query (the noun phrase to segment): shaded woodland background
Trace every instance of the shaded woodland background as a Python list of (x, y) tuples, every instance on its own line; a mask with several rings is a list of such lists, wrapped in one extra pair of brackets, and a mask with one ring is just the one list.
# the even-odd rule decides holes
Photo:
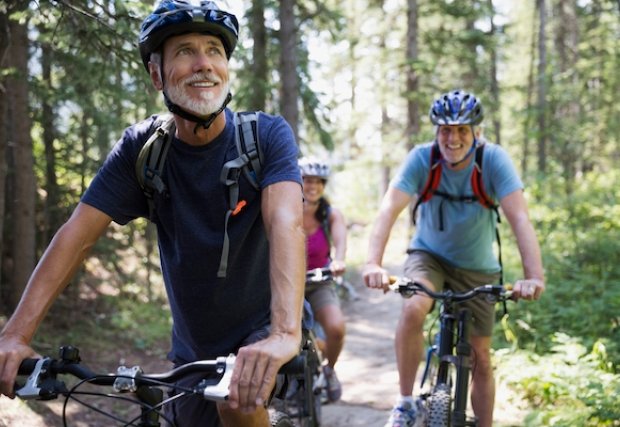
[[(531, 0), (516, 2), (492, 0), (282, 0), (229, 1), (242, 26), (240, 43), (232, 61), (233, 110), (260, 110), (284, 116), (293, 128), (303, 153), (330, 157), (336, 171), (328, 192), (345, 213), (351, 225), (349, 262), (351, 269), (363, 262), (367, 231), (391, 175), (409, 149), (434, 137), (426, 112), (433, 97), (458, 86), (477, 93), (486, 107), (485, 136), (509, 149), (526, 183), (532, 218), (542, 244), (548, 287), (541, 304), (519, 305), (497, 326), (497, 355), (501, 364), (522, 363), (531, 368), (513, 378), (516, 388), (541, 409), (533, 412), (528, 425), (620, 425), (618, 363), (620, 359), (620, 169), (620, 0)], [(54, 1), (0, 1), (0, 326), (16, 305), (33, 268), (58, 227), (65, 221), (124, 127), (165, 108), (141, 65), (136, 43), (140, 22), (154, 4), (150, 1), (62, 0)], [(161, 325), (161, 330), (144, 329), (137, 345), (148, 345), (149, 339), (167, 333), (168, 324), (158, 319), (165, 301), (161, 288), (154, 230), (143, 220), (124, 227), (111, 227), (52, 311), (51, 322), (73, 324), (97, 312), (96, 321), (111, 328), (130, 332), (135, 323)], [(508, 227), (502, 225), (507, 280), (518, 278), (521, 270)], [(393, 238), (402, 240), (403, 249), (411, 229), (405, 216)], [(559, 370), (559, 365), (578, 369), (569, 379)], [(138, 307), (130, 301), (151, 302)]]

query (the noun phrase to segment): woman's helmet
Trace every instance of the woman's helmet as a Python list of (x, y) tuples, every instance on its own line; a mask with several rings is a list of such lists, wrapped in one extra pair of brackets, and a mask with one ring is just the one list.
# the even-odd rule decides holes
[(142, 60), (147, 71), (151, 53), (156, 52), (167, 38), (185, 33), (194, 32), (210, 34), (219, 37), (222, 41), (228, 59), (237, 45), (239, 26), (237, 18), (233, 14), (220, 10), (214, 1), (194, 0), (162, 0), (153, 12), (142, 22), (139, 39), (139, 47)]
[(327, 181), (331, 172), (330, 168), (328, 164), (319, 160), (310, 158), (301, 158), (298, 162), (302, 177), (317, 177)]
[(429, 114), (431, 122), (435, 125), (477, 125), (481, 123), (484, 117), (483, 108), (479, 100), (472, 94), (457, 89), (442, 95), (432, 103)]

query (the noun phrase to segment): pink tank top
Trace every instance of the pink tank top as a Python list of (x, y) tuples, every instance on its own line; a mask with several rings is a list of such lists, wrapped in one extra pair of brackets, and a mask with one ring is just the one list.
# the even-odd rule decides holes
[(322, 227), (318, 227), (316, 231), (311, 235), (307, 236), (306, 246), (307, 250), (307, 269), (321, 268), (326, 266), (329, 264), (330, 246), (326, 235)]

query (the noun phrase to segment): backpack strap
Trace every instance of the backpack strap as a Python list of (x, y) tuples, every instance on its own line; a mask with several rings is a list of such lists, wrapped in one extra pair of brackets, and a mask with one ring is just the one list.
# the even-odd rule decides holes
[(475, 162), (471, 177), (471, 185), (473, 192), (476, 197), (478, 202), (486, 208), (496, 210), (500, 207), (495, 203), (491, 197), (489, 197), (484, 188), (482, 177), (482, 172), (483, 154), (485, 145), (482, 143), (477, 146), (475, 153)]
[[(494, 211), (498, 225), (501, 223), (501, 216), (499, 210), (499, 205), (496, 203), (489, 197), (484, 188), (482, 177), (482, 167), (483, 161), (484, 143), (480, 143), (476, 149), (475, 156), (475, 162), (471, 177), (471, 183), (472, 189), (479, 203), (485, 207)], [(500, 284), (503, 285), (503, 264), (501, 248), (501, 240), (499, 226), (495, 227), (497, 246), (498, 244), (498, 261), (500, 265)]]
[(151, 135), (140, 151), (137, 160), (135, 169), (138, 182), (147, 199), (149, 210), (149, 219), (154, 222), (155, 216), (155, 206), (154, 199), (155, 193), (162, 195), (167, 195), (167, 189), (165, 184), (162, 179), (162, 173), (164, 164), (170, 145), (171, 137), (174, 133), (176, 129), (173, 116), (169, 113), (158, 118), (155, 124), (156, 130)]
[(421, 203), (428, 201), (436, 192), (440, 182), (442, 170), (441, 155), (438, 144), (436, 141), (431, 148), (430, 159), (429, 175), (421, 193), (420, 194), (417, 199), (412, 212), (413, 224), (416, 225), (416, 217), (417, 211)]
[(258, 139), (258, 120), (259, 112), (243, 112), (235, 114), (234, 119), (234, 123), (237, 130), (235, 140), (240, 157), (247, 156), (247, 161), (244, 168), (242, 169), (245, 177), (256, 190), (260, 190), (258, 179), (261, 171), (262, 151)]
[(217, 275), (220, 279), (226, 277), (227, 266), (230, 244), (228, 233), (228, 224), (231, 217), (239, 213), (246, 204), (245, 200), (239, 200), (239, 179), (241, 172), (256, 191), (260, 191), (260, 183), (262, 154), (258, 136), (258, 112), (234, 113), (235, 141), (238, 153), (238, 157), (225, 163), (220, 174), (220, 182), (228, 188), (228, 198), (229, 208), (225, 217), (224, 240), (220, 264)]

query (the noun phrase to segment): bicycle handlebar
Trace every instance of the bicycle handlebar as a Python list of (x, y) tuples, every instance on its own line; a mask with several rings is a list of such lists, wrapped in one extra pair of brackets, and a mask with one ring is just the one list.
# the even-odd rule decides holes
[(310, 282), (312, 283), (317, 282), (321, 282), (329, 280), (334, 279), (333, 273), (329, 267), (325, 267), (321, 268), (316, 268), (306, 271), (306, 282)]
[[(135, 392), (139, 387), (148, 386), (169, 386), (174, 387), (174, 383), (185, 376), (195, 373), (214, 374), (222, 375), (217, 384), (208, 384), (204, 379), (191, 390), (192, 394), (202, 395), (203, 399), (215, 401), (223, 401), (228, 399), (228, 391), (234, 367), (236, 356), (231, 354), (227, 357), (219, 357), (213, 360), (201, 360), (182, 365), (166, 372), (145, 375), (139, 366), (128, 368), (124, 366), (119, 366), (116, 374), (98, 374), (81, 363), (78, 350), (70, 346), (60, 348), (60, 358), (25, 359), (21, 364), (18, 371), (18, 375), (30, 375), (26, 383), (15, 392), (17, 396), (25, 400), (32, 399), (45, 400), (54, 399), (60, 394), (69, 393), (64, 383), (55, 379), (58, 374), (68, 374), (91, 384), (106, 386), (112, 386), (116, 392)], [(281, 367), (279, 372), (285, 374), (302, 374), (307, 364), (305, 355), (300, 354)]]
[(389, 290), (400, 294), (405, 298), (409, 298), (414, 295), (422, 293), (436, 300), (443, 301), (449, 301), (460, 302), (469, 300), (479, 295), (485, 295), (494, 302), (505, 301), (512, 298), (512, 290), (509, 285), (505, 286), (494, 284), (490, 284), (479, 286), (465, 292), (455, 292), (450, 290), (446, 290), (441, 292), (436, 292), (431, 290), (422, 284), (405, 277), (390, 276), (390, 281)]

